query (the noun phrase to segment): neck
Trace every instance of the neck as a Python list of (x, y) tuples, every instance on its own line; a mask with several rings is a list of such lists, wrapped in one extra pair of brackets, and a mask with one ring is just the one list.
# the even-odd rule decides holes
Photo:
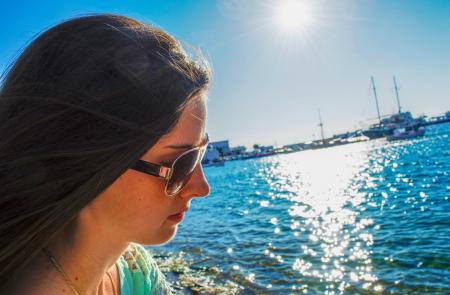
[[(111, 233), (104, 229), (93, 226), (92, 220), (84, 220), (79, 218), (70, 223), (56, 234), (45, 247), (51, 254), (60, 266), (80, 294), (95, 295), (102, 293), (103, 285), (103, 279), (108, 271), (115, 267), (115, 263), (128, 246), (128, 242), (118, 239), (113, 241)], [(19, 291), (30, 287), (33, 290), (43, 290), (42, 294), (73, 294), (69, 285), (61, 274), (56, 269), (46, 255), (41, 251), (39, 255), (35, 258), (27, 269), (26, 273), (21, 275), (18, 284), (26, 279), (28, 283), (24, 286), (18, 286)], [(27, 294), (27, 292), (20, 292), (17, 294)]]
[[(76, 220), (55, 236), (46, 247), (60, 265), (80, 294), (97, 294), (97, 291), (107, 271), (111, 269), (120, 256), (128, 246), (128, 242), (117, 240), (112, 240), (110, 235), (92, 225), (96, 224), (90, 221), (86, 223), (80, 220)], [(67, 284), (62, 276), (61, 279)]]

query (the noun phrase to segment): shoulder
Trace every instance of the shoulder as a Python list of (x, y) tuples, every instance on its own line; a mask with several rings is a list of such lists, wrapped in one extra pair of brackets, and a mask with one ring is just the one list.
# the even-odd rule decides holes
[(121, 281), (120, 283), (122, 292), (123, 295), (128, 294), (172, 294), (170, 287), (155, 261), (147, 250), (141, 245), (132, 243), (122, 255), (117, 263), (118, 268)]

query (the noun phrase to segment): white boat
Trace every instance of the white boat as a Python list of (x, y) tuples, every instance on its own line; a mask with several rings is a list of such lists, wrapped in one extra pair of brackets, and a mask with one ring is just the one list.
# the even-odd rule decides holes
[(407, 139), (421, 137), (425, 134), (425, 130), (423, 127), (411, 126), (410, 127), (398, 128), (394, 130), (392, 135), (388, 136), (387, 139), (389, 141)]

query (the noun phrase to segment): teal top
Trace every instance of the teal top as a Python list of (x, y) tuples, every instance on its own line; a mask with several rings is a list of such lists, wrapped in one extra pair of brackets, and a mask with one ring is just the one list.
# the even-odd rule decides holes
[(164, 276), (158, 267), (155, 261), (147, 250), (141, 245), (132, 243), (122, 255), (116, 263), (118, 267), (120, 279), (120, 285), (121, 295), (129, 295), (172, 294), (171, 289)]

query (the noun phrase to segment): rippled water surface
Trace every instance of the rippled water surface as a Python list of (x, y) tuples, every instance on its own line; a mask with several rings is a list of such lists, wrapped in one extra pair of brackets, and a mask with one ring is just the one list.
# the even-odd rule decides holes
[(212, 167), (204, 169), (213, 190), (208, 198), (195, 199), (175, 239), (167, 245), (158, 248), (175, 253), (181, 253), (197, 267), (211, 270), (221, 281), (230, 281), (238, 286), (239, 293), (246, 294), (274, 293), (285, 294), (377, 294), (450, 294), (450, 124), (428, 127), (425, 137), (413, 140), (393, 142), (378, 140), (312, 151), (307, 151), (252, 160), (228, 162), (224, 167)]

